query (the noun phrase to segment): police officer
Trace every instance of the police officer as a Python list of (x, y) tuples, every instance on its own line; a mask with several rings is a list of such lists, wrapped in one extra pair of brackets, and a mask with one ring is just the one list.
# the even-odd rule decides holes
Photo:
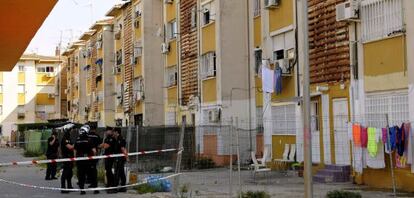
[[(64, 134), (61, 141), (61, 153), (63, 158), (70, 158), (74, 157), (74, 151), (73, 153), (74, 147), (71, 138), (70, 132), (75, 130), (71, 127), (69, 128), (65, 126), (66, 128), (62, 129), (64, 130)], [(71, 181), (73, 174), (73, 162), (63, 162), (63, 169), (61, 179), (61, 188), (64, 189), (66, 188), (66, 183), (68, 189), (73, 189)], [(62, 190), (61, 193), (69, 193), (69, 191)]]
[[(114, 154), (115, 148), (115, 140), (113, 136), (113, 128), (111, 127), (107, 127), (106, 130), (106, 136), (102, 145), (101, 146), (104, 150), (104, 155), (107, 155)], [(105, 160), (105, 169), (107, 181), (107, 187), (113, 187), (115, 186), (115, 182), (114, 175), (112, 171), (112, 169), (114, 165), (114, 158), (108, 158), (106, 159)], [(107, 193), (110, 194), (118, 192), (115, 190), (108, 190)]]
[[(128, 159), (125, 139), (122, 137), (121, 132), (121, 128), (117, 127), (114, 131), (114, 137), (116, 141), (116, 145), (115, 154), (124, 154), (125, 156), (126, 157), (122, 157), (116, 158), (115, 175), (115, 184), (117, 187), (119, 183), (119, 181), (121, 186), (125, 186), (126, 182), (125, 168), (124, 170), (126, 160)], [(126, 188), (119, 188), (118, 192), (126, 192)]]
[[(79, 131), (79, 136), (76, 141), (74, 146), (75, 152), (76, 157), (85, 157), (93, 155), (97, 152), (96, 151), (95, 149), (89, 141), (88, 135), (90, 127), (86, 126), (82, 126)], [(87, 161), (77, 161), (77, 168), (78, 184), (80, 189), (84, 189), (84, 186), (86, 178), (86, 173), (88, 170), (88, 165), (91, 164)], [(80, 192), (81, 196), (82, 195), (86, 194), (85, 190)]]
[[(97, 164), (99, 160), (92, 160), (90, 161), (89, 170), (87, 173), (87, 177), (90, 183), (90, 188), (96, 188), (98, 183), (97, 178)], [(102, 142), (101, 138), (96, 134), (96, 129), (91, 129), (88, 135), (89, 141), (91, 144), (94, 149), (95, 147), (96, 152), (99, 153), (99, 149)], [(98, 194), (100, 192), (98, 191), (94, 191), (94, 194)]]
[[(51, 137), (48, 138), (48, 145), (47, 149), (46, 154), (47, 159), (57, 159), (58, 156), (59, 142), (57, 135), (57, 133), (54, 129), (51, 136)], [(52, 180), (57, 179), (56, 177), (57, 165), (56, 163), (48, 163), (47, 166), (46, 175), (45, 180)]]

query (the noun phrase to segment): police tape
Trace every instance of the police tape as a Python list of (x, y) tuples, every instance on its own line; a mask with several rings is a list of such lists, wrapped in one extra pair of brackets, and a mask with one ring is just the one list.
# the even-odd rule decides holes
[(73, 158), (53, 159), (42, 160), (22, 161), (18, 162), (14, 161), (5, 163), (0, 163), (0, 167), (9, 166), (28, 165), (47, 164), (52, 163), (71, 162), (80, 161), (93, 160), (100, 159), (117, 158), (121, 157), (134, 156), (150, 154), (161, 153), (176, 151), (178, 150), (180, 154), (182, 151), (181, 149), (177, 149), (173, 148), (171, 149), (156, 150), (135, 152), (126, 154), (114, 154), (95, 156), (81, 157)]
[(73, 192), (86, 191), (101, 191), (118, 189), (123, 188), (127, 188), (146, 184), (150, 182), (155, 182), (164, 180), (172, 178), (181, 175), (181, 173), (177, 173), (171, 175), (159, 178), (153, 179), (150, 180), (152, 181), (147, 180), (140, 182), (135, 183), (122, 186), (110, 187), (102, 187), (92, 188), (80, 189), (76, 189), (72, 188), (72, 189), (53, 187), (49, 187), (39, 186), (28, 184), (21, 183), (13, 181), (6, 180), (0, 178), (0, 182), (1, 182), (13, 185), (30, 188), (37, 189), (45, 190), (60, 191), (69, 191)]

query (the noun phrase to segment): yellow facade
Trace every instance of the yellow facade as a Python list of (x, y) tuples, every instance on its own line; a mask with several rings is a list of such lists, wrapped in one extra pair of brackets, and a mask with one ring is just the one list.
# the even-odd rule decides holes
[(169, 42), (170, 50), (170, 51), (167, 55), (167, 66), (172, 66), (177, 65), (177, 44), (176, 40), (174, 40)]
[(275, 159), (283, 159), (283, 153), (285, 148), (285, 144), (296, 144), (296, 136), (294, 135), (273, 135), (272, 138), (272, 158)]
[(91, 81), (92, 80), (88, 79), (86, 81), (86, 92), (88, 95), (91, 94)]
[(134, 76), (135, 78), (141, 76), (142, 76), (142, 57), (138, 57), (138, 60), (136, 66), (135, 64), (134, 72)]
[(97, 88), (96, 86), (97, 91), (103, 91), (104, 89), (104, 84), (102, 80), (97, 83)]
[(134, 113), (137, 114), (142, 114), (143, 112), (143, 103), (142, 102), (139, 102), (135, 103)]
[[(294, 76), (284, 76), (286, 77), (282, 77), (282, 87), (283, 85), (282, 93), (277, 95), (274, 92), (272, 95), (272, 101), (276, 101), (285, 99), (289, 99), (295, 97), (296, 93), (295, 94), (296, 86), (296, 80)], [(292, 71), (292, 73), (295, 73), (295, 71)]]
[(399, 36), (391, 38), (367, 43), (363, 45), (364, 55), (364, 71), (365, 89), (367, 92), (374, 91), (393, 90), (398, 89), (407, 88), (408, 82), (408, 77), (406, 73), (405, 52), (405, 36)]
[(18, 96), (18, 105), (25, 105), (25, 94), (21, 93), (19, 93)]
[(254, 47), (259, 48), (260, 48), (262, 41), (261, 34), (262, 36), (261, 31), (261, 16), (258, 16), (254, 18)]
[(53, 97), (54, 98), (49, 97), (49, 94), (45, 93), (38, 93), (36, 96), (36, 104), (39, 105), (54, 105), (55, 103), (55, 98)]
[(172, 86), (174, 87), (169, 87), (167, 90), (167, 104), (170, 105), (175, 105), (177, 102), (177, 86)]
[(166, 4), (166, 19), (167, 21), (171, 21), (175, 19), (176, 17), (176, 6), (175, 2), (174, 2), (170, 4)]
[(255, 92), (256, 98), (255, 96), (256, 102), (256, 106), (258, 107), (262, 107), (263, 105), (263, 101), (262, 84), (262, 79), (260, 77), (256, 76), (255, 79), (255, 83), (256, 87)]
[(4, 94), (0, 93), (0, 104), (3, 104), (3, 95)]
[(217, 82), (216, 78), (211, 78), (209, 79), (203, 80), (202, 83), (203, 94), (202, 99), (203, 99), (203, 103), (213, 103), (217, 101), (217, 96), (216, 87)]
[(142, 34), (142, 22), (141, 18), (142, 19), (141, 17), (138, 17), (134, 19), (134, 23), (135, 24), (136, 21), (139, 25), (140, 26), (136, 26), (134, 25), (135, 31), (134, 30), (135, 36), (135, 38), (139, 40), (140, 38), (141, 40)]
[(206, 25), (203, 27), (202, 28), (202, 54), (204, 54), (208, 52), (216, 51), (216, 37), (215, 26), (215, 22), (211, 22), (211, 23)]
[(37, 75), (36, 73), (37, 80), (37, 84), (40, 85), (54, 85), (55, 83), (55, 78), (53, 77), (48, 77), (46, 73), (38, 73)]
[(270, 32), (275, 31), (293, 24), (294, 20), (294, 0), (282, 0), (281, 3), (278, 8), (269, 10), (269, 24)]
[(18, 84), (25, 84), (25, 73), (23, 72), (19, 72), (18, 75)]

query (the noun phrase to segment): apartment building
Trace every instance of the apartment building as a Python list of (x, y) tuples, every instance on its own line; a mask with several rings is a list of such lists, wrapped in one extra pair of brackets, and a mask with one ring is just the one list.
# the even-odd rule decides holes
[[(281, 159), (282, 157), (285, 144), (294, 144), (296, 139), (296, 133), (299, 129), (301, 112), (301, 107), (298, 102), (298, 97), (301, 96), (300, 79), (300, 71), (298, 67), (299, 58), (297, 53), (298, 45), (297, 37), (296, 4), (296, 0), (284, 0), (274, 4), (270, 1), (253, 0), (252, 7), (253, 11), (254, 47), (255, 84), (256, 90), (256, 105), (258, 120), (263, 124), (264, 134), (264, 141), (265, 149), (271, 150), (272, 158)], [(277, 77), (274, 77), (275, 82), (265, 82), (265, 78), (261, 76), (266, 69), (272, 72), (280, 72)], [(271, 84), (273, 88), (270, 90), (264, 89), (264, 83)]]
[(133, 125), (147, 126), (152, 125), (164, 125), (163, 84), (163, 80), (164, 76), (162, 52), (161, 50), (163, 25), (162, 20), (162, 1), (142, 0), (137, 0), (114, 6), (106, 15), (113, 18), (114, 22), (114, 46), (116, 57), (114, 68), (116, 78), (115, 83), (115, 90), (117, 90), (117, 95), (115, 113), (115, 119), (117, 124), (122, 126)]
[(41, 123), (46, 122), (51, 119), (57, 119), (61, 117), (57, 112), (60, 112), (60, 99), (59, 76), (61, 61), (58, 57), (43, 56), (35, 54), (25, 54), (20, 59), (11, 72), (2, 72), (0, 75), (0, 89), (1, 93), (0, 100), (0, 121), (3, 136), (10, 137), (11, 131), (17, 129), (17, 124), (28, 123)]

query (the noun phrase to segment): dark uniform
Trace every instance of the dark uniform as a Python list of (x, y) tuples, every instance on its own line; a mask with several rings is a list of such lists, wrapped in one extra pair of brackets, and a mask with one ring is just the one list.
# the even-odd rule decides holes
[[(54, 137), (53, 136), (49, 138), (48, 139), (47, 143), (48, 143), (46, 154), (47, 159), (57, 159), (58, 157), (58, 155), (59, 143), (55, 133), (55, 140), (53, 144), (51, 145), (49, 144), (53, 141)], [(46, 176), (45, 178), (46, 180), (57, 179), (56, 177), (57, 165), (56, 163), (48, 163), (47, 165)]]
[[(90, 144), (89, 139), (87, 134), (81, 134), (76, 140), (74, 148), (76, 152), (76, 157), (86, 157), (92, 155), (93, 151), (92, 152), (93, 148), (92, 144)], [(88, 168), (89, 162), (84, 160), (82, 161), (77, 161), (76, 166), (77, 164), (77, 168), (78, 184), (80, 189), (84, 189), (84, 186), (86, 178), (86, 174), (88, 170)], [(81, 193), (83, 194), (86, 192), (82, 191)]]
[[(107, 187), (113, 187), (115, 186), (115, 182), (114, 175), (112, 171), (112, 170), (114, 163), (114, 158), (108, 158), (106, 159), (105, 160), (105, 167), (107, 182)], [(109, 147), (104, 150), (104, 155), (107, 155), (114, 154), (115, 151), (116, 141), (113, 136), (107, 136), (104, 141), (104, 143), (109, 145)]]
[[(97, 187), (98, 182), (97, 181), (97, 164), (99, 160), (92, 160), (88, 162), (90, 162), (89, 169), (87, 173), (87, 178), (90, 185), (89, 187), (93, 188)], [(91, 131), (88, 135), (89, 141), (93, 148), (95, 148), (98, 154), (98, 152), (99, 146), (102, 142), (101, 138), (94, 132)]]
[[(63, 162), (63, 168), (61, 180), (61, 188), (66, 188), (66, 184), (69, 189), (73, 188), (72, 185), (71, 181), (73, 174), (73, 162)], [(70, 133), (66, 131), (61, 141), (61, 149), (62, 157), (65, 158), (70, 158), (74, 157), (74, 154), (73, 149), (69, 149), (65, 146), (69, 145), (73, 145), (73, 143), (71, 139), (70, 138)]]
[[(126, 178), (125, 171), (124, 167), (125, 167), (126, 158), (124, 157), (119, 157), (117, 158), (116, 158), (115, 177), (115, 184), (117, 187), (119, 183), (119, 181), (121, 186), (125, 186), (126, 182)], [(120, 134), (116, 140), (115, 154), (122, 154), (122, 148), (126, 149), (126, 141)], [(120, 188), (119, 191), (122, 192), (126, 191), (126, 189), (124, 188)]]

